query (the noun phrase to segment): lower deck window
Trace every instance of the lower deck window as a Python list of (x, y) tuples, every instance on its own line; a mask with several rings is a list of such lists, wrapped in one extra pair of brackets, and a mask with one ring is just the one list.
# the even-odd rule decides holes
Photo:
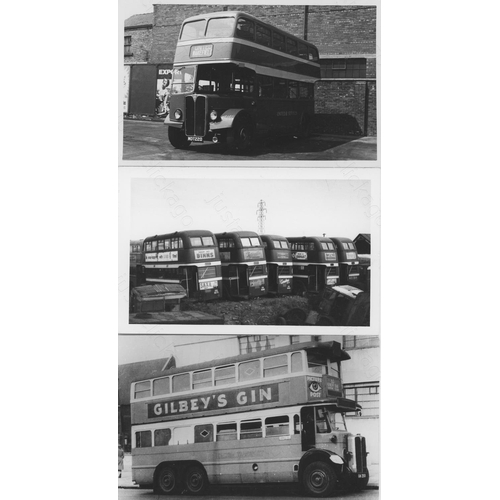
[(152, 445), (152, 440), (151, 431), (147, 430), (149, 431), (142, 431), (136, 432), (136, 448), (140, 448), (151, 447)]
[(242, 421), (240, 425), (240, 439), (244, 439), (261, 438), (262, 436), (262, 422), (259, 420), (251, 420), (249, 421)]
[(289, 435), (289, 416), (279, 416), (277, 417), (270, 417), (265, 420), (266, 432), (266, 437), (270, 437), (278, 435)]
[(225, 424), (221, 424), (217, 426), (217, 430), (216, 441), (220, 441), (237, 440), (237, 432), (236, 423), (227, 423)]

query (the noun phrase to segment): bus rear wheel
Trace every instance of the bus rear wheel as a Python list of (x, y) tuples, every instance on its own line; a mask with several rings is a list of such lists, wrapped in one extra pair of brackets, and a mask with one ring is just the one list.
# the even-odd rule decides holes
[(246, 151), (250, 148), (253, 138), (253, 128), (250, 118), (240, 118), (235, 121), (232, 128), (228, 131), (226, 140), (229, 151), (240, 151), (238, 152)]
[(317, 497), (324, 497), (331, 496), (335, 489), (337, 479), (334, 471), (332, 467), (325, 463), (320, 461), (310, 463), (305, 469), (302, 480), (302, 484), (306, 492), (311, 495)]
[(188, 468), (185, 474), (185, 486), (189, 493), (193, 495), (199, 495), (203, 494), (206, 490), (208, 486), (208, 481), (205, 470), (200, 466), (196, 466), (196, 465)]
[(156, 479), (156, 489), (158, 493), (167, 495), (176, 493), (179, 488), (178, 480), (178, 476), (175, 468), (169, 465), (163, 465), (158, 472)]
[(177, 149), (184, 149), (188, 147), (191, 141), (188, 140), (183, 129), (168, 126), (168, 138), (172, 146)]

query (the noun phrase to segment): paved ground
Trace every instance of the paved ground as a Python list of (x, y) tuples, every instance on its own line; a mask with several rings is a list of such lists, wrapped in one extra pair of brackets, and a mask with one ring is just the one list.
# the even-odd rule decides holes
[(198, 161), (227, 160), (338, 160), (377, 160), (377, 137), (361, 137), (361, 138), (315, 134), (307, 140), (298, 140), (291, 137), (273, 139), (264, 144), (256, 144), (249, 153), (242, 155), (229, 154), (223, 144), (202, 143), (198, 144), (192, 143), (188, 150), (177, 150), (170, 145), (167, 136), (167, 127), (161, 122), (157, 122), (134, 120), (123, 120), (123, 159), (139, 161), (184, 160)]

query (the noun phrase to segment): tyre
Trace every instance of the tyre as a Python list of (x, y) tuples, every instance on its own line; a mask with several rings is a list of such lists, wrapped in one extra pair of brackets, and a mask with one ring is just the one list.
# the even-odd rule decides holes
[(253, 126), (251, 120), (248, 118), (237, 118), (234, 123), (232, 129), (228, 131), (227, 138), (227, 146), (229, 150), (234, 152), (236, 151), (240, 152), (247, 151), (251, 146), (253, 138)]
[(310, 464), (305, 468), (302, 479), (302, 485), (307, 494), (317, 497), (322, 497), (331, 496), (335, 489), (337, 480), (333, 467), (324, 462), (318, 461)]
[(335, 322), (332, 317), (326, 316), (320, 316), (316, 324), (318, 326), (335, 326)]
[(157, 474), (155, 484), (157, 493), (162, 494), (169, 495), (173, 494), (177, 492), (179, 488), (179, 481), (177, 472), (174, 467), (169, 465), (165, 465), (160, 468)]
[(205, 470), (200, 466), (195, 465), (187, 469), (184, 480), (185, 486), (189, 494), (194, 495), (199, 495), (203, 494), (206, 490), (208, 486), (208, 479)]
[(188, 147), (191, 141), (188, 140), (183, 129), (168, 126), (168, 138), (172, 146), (177, 149), (184, 149)]
[(286, 321), (286, 325), (303, 325), (307, 317), (307, 312), (300, 308), (292, 308), (286, 312), (283, 316)]

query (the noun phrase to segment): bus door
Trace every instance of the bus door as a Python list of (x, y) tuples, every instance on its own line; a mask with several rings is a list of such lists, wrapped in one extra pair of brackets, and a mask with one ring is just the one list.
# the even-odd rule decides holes
[(302, 432), (302, 451), (306, 451), (314, 447), (316, 443), (316, 434), (314, 414), (314, 407), (306, 406), (301, 408)]
[(188, 266), (178, 270), (183, 274), (180, 277), (180, 283), (186, 290), (188, 297), (194, 297), (196, 293), (197, 289), (196, 283), (197, 277), (197, 268), (193, 266)]

